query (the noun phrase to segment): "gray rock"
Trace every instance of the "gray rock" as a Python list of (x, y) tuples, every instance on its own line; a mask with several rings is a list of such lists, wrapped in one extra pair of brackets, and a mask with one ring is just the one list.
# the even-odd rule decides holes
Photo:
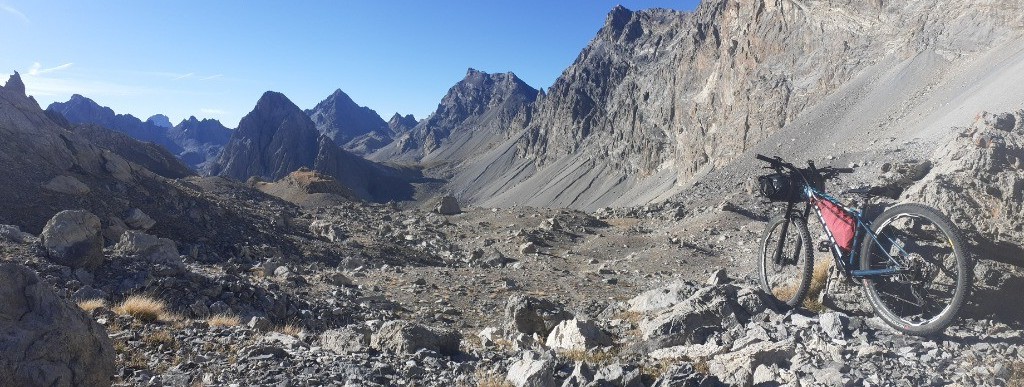
[(836, 312), (828, 312), (819, 316), (819, 323), (826, 334), (832, 338), (837, 339), (843, 339), (846, 335), (846, 322), (848, 319), (846, 316)]
[(696, 289), (692, 284), (685, 282), (676, 282), (666, 286), (644, 292), (631, 299), (627, 302), (630, 311), (640, 313), (646, 313), (669, 308), (686, 300)]
[(526, 242), (519, 246), (519, 249), (520, 253), (525, 254), (535, 254), (538, 252), (538, 248), (536, 244), (533, 242)]
[(548, 336), (546, 342), (546, 346), (553, 349), (586, 351), (586, 350), (600, 346), (606, 346), (611, 344), (611, 338), (599, 327), (591, 321), (575, 319), (570, 319), (561, 322), (554, 328)]
[(351, 279), (341, 273), (331, 273), (327, 275), (327, 279), (329, 283), (335, 286), (352, 286), (354, 285)]
[(399, 353), (414, 353), (421, 349), (426, 349), (447, 355), (453, 355), (459, 351), (461, 338), (457, 331), (448, 329), (431, 327), (401, 320), (393, 320), (383, 324), (378, 331), (372, 334), (370, 345), (374, 349)]
[(52, 191), (77, 196), (84, 195), (90, 192), (90, 188), (79, 180), (71, 176), (61, 175), (55, 177), (42, 185), (42, 188)]
[(529, 351), (525, 351), (519, 359), (510, 365), (506, 377), (506, 381), (517, 387), (555, 387), (556, 385), (553, 375), (556, 363), (553, 357), (549, 356), (544, 356), (535, 352)]
[(346, 236), (343, 229), (326, 220), (314, 220), (309, 227), (309, 231), (316, 236), (332, 242), (338, 242), (344, 240)]
[(124, 221), (125, 224), (133, 229), (145, 231), (153, 227), (157, 222), (141, 210), (135, 207), (126, 214)]
[(4, 348), (0, 363), (0, 386), (110, 386), (115, 372), (114, 351), (112, 343), (104, 329), (78, 308), (57, 297), (50, 286), (41, 281), (32, 269), (16, 264), (4, 263), (0, 265), (0, 333), (0, 348)]
[(100, 219), (87, 211), (79, 210), (66, 210), (57, 214), (49, 220), (40, 235), (41, 242), (46, 250), (48, 258), (55, 263), (75, 268), (83, 268), (92, 269), (99, 266), (103, 261), (103, 240), (100, 234)]
[(98, 299), (105, 299), (107, 296), (106, 292), (99, 289), (95, 289), (90, 286), (84, 286), (73, 293), (71, 298), (75, 301), (80, 301)]
[(728, 284), (702, 288), (682, 302), (648, 320), (642, 321), (639, 327), (645, 340), (649, 341), (656, 349), (685, 344), (702, 344), (711, 334), (740, 326), (753, 316), (774, 307), (771, 296), (758, 289), (743, 287)]
[(616, 363), (605, 366), (594, 375), (594, 381), (599, 383), (604, 382), (615, 386), (630, 387), (643, 387), (640, 370), (637, 367), (624, 365)]
[(340, 354), (344, 354), (356, 352), (363, 352), (370, 348), (370, 336), (369, 331), (361, 327), (351, 326), (347, 326), (342, 328), (328, 330), (321, 334), (320, 339), (320, 345), (325, 349), (333, 351)]
[(586, 362), (577, 362), (573, 368), (573, 370), (569, 377), (564, 380), (561, 386), (564, 387), (583, 387), (588, 385), (595, 380), (595, 372)]
[(454, 215), (458, 214), (462, 212), (457, 199), (452, 196), (444, 196), (439, 199), (438, 204), (435, 210), (438, 214), (445, 215)]
[(731, 280), (730, 279), (725, 269), (719, 269), (714, 271), (705, 283), (707, 285), (719, 285), (727, 283)]
[(264, 332), (273, 329), (273, 325), (270, 320), (264, 317), (254, 316), (246, 323), (246, 326), (254, 330)]
[(117, 255), (145, 260), (150, 263), (164, 265), (169, 268), (173, 269), (175, 273), (185, 270), (185, 267), (181, 259), (176, 246), (174, 242), (169, 239), (161, 238), (138, 231), (130, 230), (123, 233), (118, 243), (114, 246), (113, 250)]
[(710, 374), (716, 376), (724, 383), (732, 385), (753, 385), (754, 370), (761, 365), (785, 365), (795, 354), (795, 345), (792, 339), (779, 342), (762, 342), (744, 348), (739, 351), (716, 356), (708, 360), (708, 366)]
[(12, 242), (19, 243), (24, 243), (29, 242), (34, 240), (36, 238), (34, 236), (28, 233), (22, 232), (18, 226), (10, 225), (0, 225), (0, 239), (5, 240)]
[(505, 309), (506, 320), (511, 332), (520, 332), (527, 335), (537, 334), (545, 336), (557, 325), (564, 320), (572, 319), (572, 315), (561, 306), (549, 301), (516, 293), (510, 296)]

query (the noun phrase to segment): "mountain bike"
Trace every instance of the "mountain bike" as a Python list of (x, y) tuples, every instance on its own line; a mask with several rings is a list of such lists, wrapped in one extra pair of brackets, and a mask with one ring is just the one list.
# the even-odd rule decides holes
[[(775, 172), (758, 177), (760, 194), (772, 202), (785, 203), (784, 213), (769, 220), (762, 238), (758, 275), (762, 288), (783, 303), (793, 307), (800, 306), (810, 289), (814, 260), (811, 238), (807, 225), (812, 210), (820, 222), (827, 238), (819, 243), (818, 250), (831, 252), (835, 266), (847, 281), (858, 281), (862, 283), (869, 302), (879, 317), (896, 330), (911, 335), (931, 335), (941, 332), (955, 320), (972, 286), (973, 278), (971, 259), (962, 234), (950, 220), (938, 210), (921, 204), (899, 204), (885, 209), (872, 221), (865, 221), (863, 210), (846, 206), (825, 191), (825, 182), (845, 173), (853, 173), (853, 168), (817, 167), (809, 160), (807, 168), (799, 168), (778, 157), (771, 158), (758, 154), (756, 158), (769, 164), (766, 168)], [(861, 195), (866, 204), (872, 195), (871, 188), (850, 189), (843, 193)]]

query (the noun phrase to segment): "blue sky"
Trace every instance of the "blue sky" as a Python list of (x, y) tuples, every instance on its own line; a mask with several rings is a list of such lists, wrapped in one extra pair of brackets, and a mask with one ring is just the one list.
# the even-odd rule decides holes
[(129, 113), (143, 119), (155, 113), (167, 114), (175, 124), (190, 115), (218, 119), (233, 128), (266, 89), (284, 93), (301, 108), (308, 109), (340, 87), (358, 103), (374, 109), (385, 119), (396, 112), (426, 117), (452, 85), (463, 77), (468, 67), (490, 72), (514, 72), (532, 86), (546, 89), (573, 60), (601, 26), (609, 10), (619, 3), (633, 10), (650, 8), (695, 9), (698, 0), (549, 0), (502, 2), (486, 0), (404, 1), (301, 1), (297, 2), (241, 1), (66, 1), (0, 0), (0, 71), (20, 71), (30, 92), (44, 107), (51, 102), (67, 100), (73, 92), (84, 95), (121, 113)]

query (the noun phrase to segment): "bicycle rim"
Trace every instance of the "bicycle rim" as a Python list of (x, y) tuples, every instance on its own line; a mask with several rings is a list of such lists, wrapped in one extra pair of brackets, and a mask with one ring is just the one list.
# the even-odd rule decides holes
[(809, 284), (809, 270), (810, 264), (807, 260), (810, 254), (806, 247), (805, 233), (798, 222), (790, 221), (779, 260), (775, 255), (782, 232), (784, 221), (777, 221), (769, 227), (762, 242), (760, 272), (764, 290), (775, 296), (778, 300), (791, 306), (797, 306), (806, 295), (807, 288)]
[(943, 229), (937, 222), (921, 214), (907, 213), (896, 213), (877, 226), (878, 241), (864, 241), (872, 244), (869, 254), (862, 258), (867, 259), (865, 269), (884, 269), (895, 267), (896, 262), (908, 269), (906, 273), (885, 277), (876, 277), (864, 281), (879, 312), (895, 322), (903, 329), (919, 328), (934, 324), (956, 312), (958, 295), (965, 274), (957, 256), (952, 234)]

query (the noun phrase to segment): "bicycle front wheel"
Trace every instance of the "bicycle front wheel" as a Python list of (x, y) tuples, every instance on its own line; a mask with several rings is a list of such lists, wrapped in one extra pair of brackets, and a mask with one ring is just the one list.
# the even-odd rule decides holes
[(878, 216), (871, 226), (878, 240), (868, 235), (862, 240), (861, 269), (870, 270), (903, 269), (899, 274), (869, 277), (863, 280), (867, 295), (878, 316), (895, 329), (907, 334), (924, 336), (939, 333), (955, 320), (973, 284), (972, 267), (962, 234), (947, 217), (934, 208), (918, 204), (901, 204), (888, 209)]
[(760, 253), (758, 276), (764, 291), (772, 295), (781, 302), (794, 307), (801, 304), (807, 293), (810, 286), (813, 263), (813, 255), (810, 236), (805, 218), (790, 215), (777, 217), (769, 221), (762, 238)]

